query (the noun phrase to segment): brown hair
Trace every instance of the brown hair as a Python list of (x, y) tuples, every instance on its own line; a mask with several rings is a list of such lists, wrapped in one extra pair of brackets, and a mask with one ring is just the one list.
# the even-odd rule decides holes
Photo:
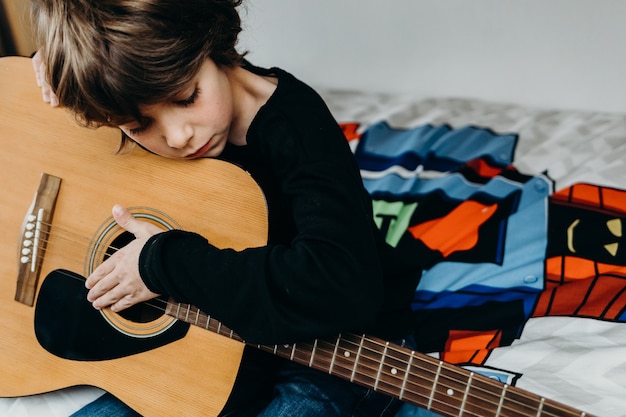
[(115, 126), (141, 119), (139, 106), (173, 99), (195, 76), (208, 57), (218, 65), (230, 67), (241, 64), (244, 55), (236, 51), (237, 37), (241, 30), (241, 21), (236, 9), (243, 0), (31, 0), (33, 19), (41, 52), (47, 68), (47, 79), (61, 106), (68, 108), (82, 124), (95, 127), (104, 125)]

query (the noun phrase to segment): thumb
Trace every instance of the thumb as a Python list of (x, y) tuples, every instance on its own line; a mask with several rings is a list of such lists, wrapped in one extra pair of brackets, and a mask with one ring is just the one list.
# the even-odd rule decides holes
[(151, 223), (138, 220), (125, 208), (120, 205), (115, 205), (112, 210), (113, 217), (120, 227), (133, 234), (136, 238), (147, 237), (163, 231)]

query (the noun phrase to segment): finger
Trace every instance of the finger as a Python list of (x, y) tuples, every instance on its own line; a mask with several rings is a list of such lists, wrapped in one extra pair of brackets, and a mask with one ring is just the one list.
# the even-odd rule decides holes
[(132, 233), (135, 228), (133, 226), (136, 220), (129, 211), (125, 208), (119, 205), (115, 205), (112, 210), (112, 213), (115, 220), (121, 227), (128, 231)]
[(48, 83), (45, 80), (41, 82), (41, 89), (44, 102), (45, 102), (49, 103), (52, 107), (56, 107), (59, 105), (57, 96), (54, 93)]
[(147, 300), (156, 296), (157, 295), (149, 292), (143, 293), (141, 291), (133, 290), (133, 288), (123, 284), (120, 284), (110, 289), (101, 296), (92, 302), (93, 307), (99, 309), (109, 307), (113, 312), (121, 311), (134, 305)]
[(87, 297), (88, 301), (92, 302), (94, 308), (99, 309), (112, 306), (118, 304), (117, 309), (124, 309), (145, 300), (158, 296), (147, 291), (143, 292), (132, 285), (112, 279), (107, 278), (98, 283), (89, 293)]
[(161, 231), (158, 227), (150, 223), (138, 220), (125, 208), (119, 205), (115, 205), (112, 210), (113, 216), (118, 225), (134, 235), (137, 238), (150, 236)]
[(32, 58), (32, 63), (36, 80), (37, 85), (41, 88), (41, 76), (40, 72), (41, 60), (40, 53), (38, 50)]
[(114, 289), (118, 287), (118, 282), (113, 279), (109, 278), (110, 279), (104, 279), (100, 281), (92, 287), (89, 291), (87, 295), (87, 300), (92, 303), (101, 298), (107, 295), (111, 298), (115, 298), (115, 302), (122, 296), (118, 295), (117, 298), (110, 296), (116, 294), (110, 294)]
[(46, 79), (45, 74), (45, 67), (41, 55), (40, 51), (37, 51), (31, 60), (33, 67), (35, 75), (37, 85), (41, 88), (42, 96), (43, 101), (50, 104), (51, 106), (56, 107), (59, 105), (57, 96), (52, 90)]
[(51, 103), (51, 94), (50, 90), (46, 89), (47, 88), (42, 87), (42, 97), (44, 102), (52, 104)]
[(119, 286), (111, 289), (107, 291), (98, 297), (91, 300), (88, 295), (88, 301), (90, 301), (95, 309), (99, 310), (110, 306), (116, 303), (125, 296), (119, 288)]
[(85, 283), (86, 288), (91, 289), (101, 280), (112, 272), (114, 268), (114, 264), (110, 262), (105, 262), (98, 266), (87, 279)]
[(136, 302), (134, 302), (128, 297), (130, 296), (126, 296), (115, 302), (110, 305), (111, 310), (115, 312), (119, 312), (124, 310), (136, 304)]
[(50, 101), (49, 102), (52, 107), (56, 107), (59, 105), (57, 97), (51, 90), (48, 86), (49, 94)]
[[(139, 288), (133, 291), (129, 289), (123, 291), (124, 296), (120, 296), (116, 302), (111, 303), (110, 307), (112, 311), (117, 312), (121, 311), (142, 302), (146, 302), (159, 296), (159, 294), (154, 293), (145, 288), (143, 289)], [(118, 291), (122, 286), (118, 286), (114, 291)]]

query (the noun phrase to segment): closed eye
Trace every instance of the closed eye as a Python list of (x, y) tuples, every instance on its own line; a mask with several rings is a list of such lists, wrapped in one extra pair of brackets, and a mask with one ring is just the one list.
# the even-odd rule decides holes
[(176, 101), (175, 103), (180, 106), (187, 107), (193, 104), (195, 101), (199, 93), (199, 89), (195, 88), (192, 94), (187, 98), (183, 100)]
[(139, 134), (146, 130), (145, 129), (144, 127), (139, 127), (137, 128), (129, 129), (129, 134), (132, 136), (138, 135)]
[(148, 120), (144, 120), (139, 126), (132, 128), (128, 128), (128, 132), (130, 137), (135, 136), (140, 134), (148, 129), (152, 121)]

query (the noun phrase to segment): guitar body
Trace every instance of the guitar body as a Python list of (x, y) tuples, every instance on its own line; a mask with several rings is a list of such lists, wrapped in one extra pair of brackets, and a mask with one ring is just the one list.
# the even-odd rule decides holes
[[(109, 210), (117, 203), (130, 208), (135, 215), (166, 229), (176, 228), (200, 232), (216, 246), (240, 250), (265, 244), (267, 236), (267, 215), (264, 197), (250, 176), (233, 165), (218, 160), (172, 161), (152, 155), (138, 148), (127, 154), (118, 155), (119, 130), (104, 128), (94, 130), (81, 127), (63, 110), (52, 108), (41, 100), (29, 58), (0, 58), (0, 137), (3, 149), (0, 153), (0, 222), (0, 396), (7, 397), (36, 394), (76, 385), (94, 385), (110, 392), (145, 416), (193, 415), (212, 416), (221, 410), (232, 388), (243, 350), (243, 344), (176, 320), (159, 310), (139, 319), (106, 311), (102, 314), (90, 308), (85, 301), (84, 277), (106, 258), (105, 251), (125, 238), (124, 233), (112, 220)], [(21, 261), (29, 214), (35, 213), (40, 199), (49, 202), (51, 219), (42, 232), (45, 236), (36, 253), (36, 273), (23, 272), (31, 263)], [(61, 181), (54, 198), (41, 194), (43, 175)], [(34, 303), (16, 301), (16, 293), (34, 294)], [(18, 291), (18, 277), (28, 277)]]

